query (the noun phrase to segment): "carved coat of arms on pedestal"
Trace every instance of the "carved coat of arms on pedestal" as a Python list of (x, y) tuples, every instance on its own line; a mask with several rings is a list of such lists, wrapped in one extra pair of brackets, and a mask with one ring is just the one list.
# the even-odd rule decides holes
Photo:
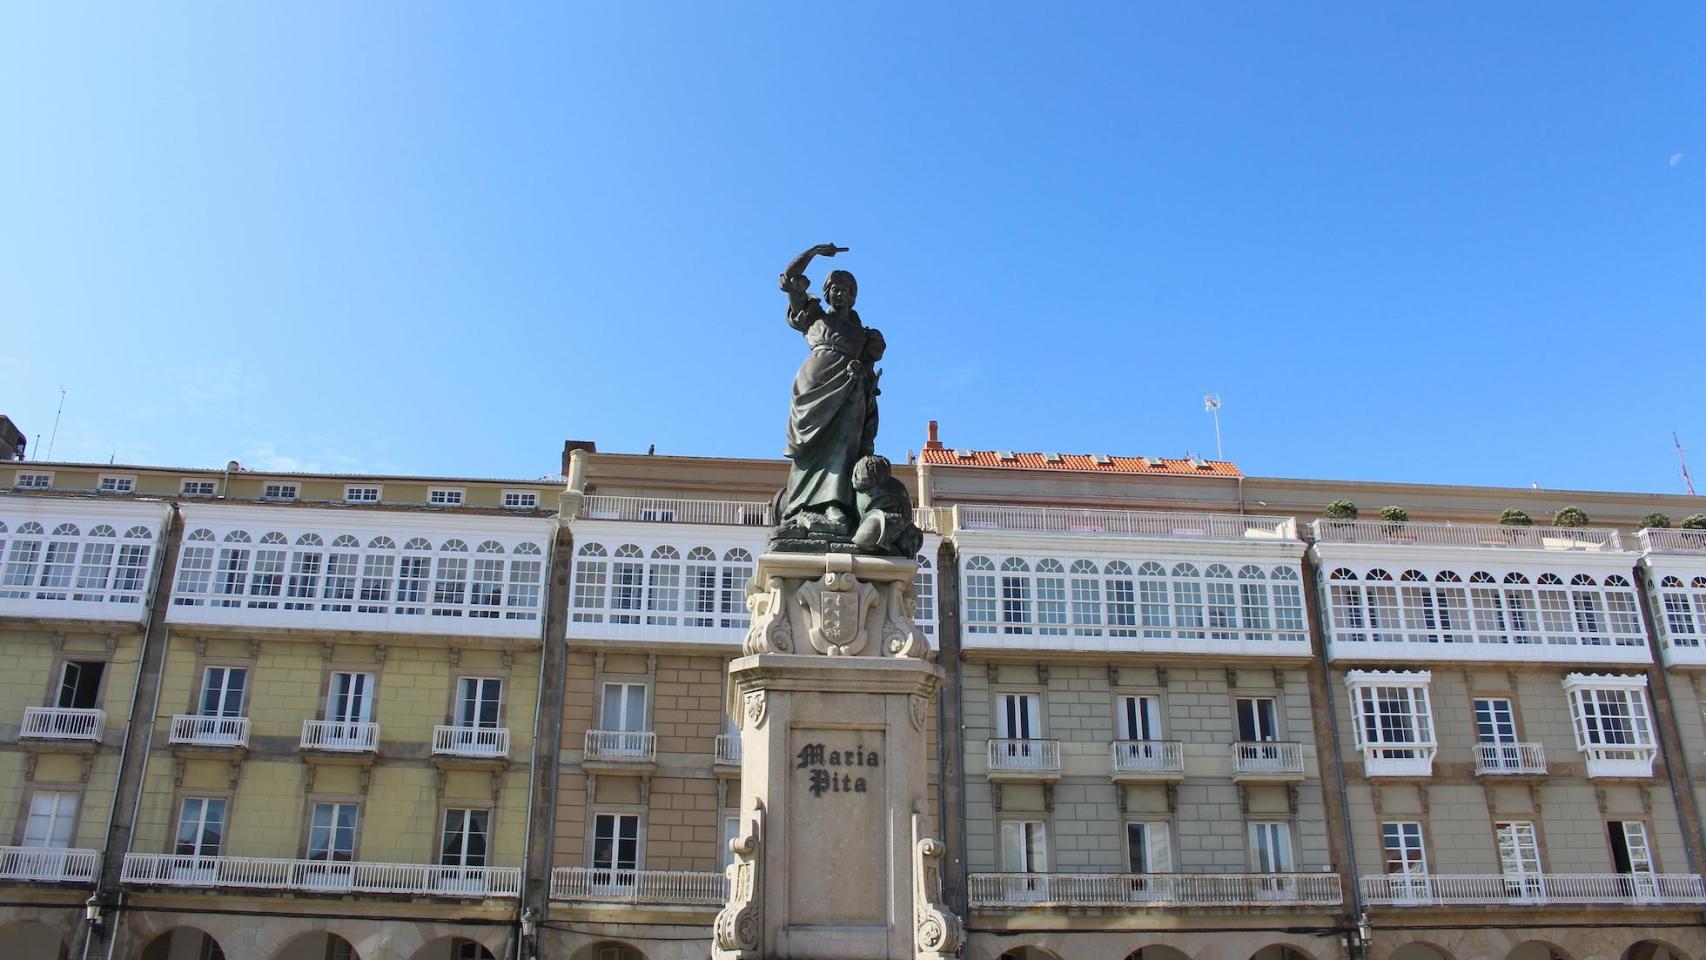
[(819, 580), (802, 584), (796, 594), (797, 601), (808, 613), (808, 640), (819, 653), (832, 656), (857, 656), (864, 650), (869, 640), (867, 625), (871, 614), (879, 605), (881, 598), (878, 590), (870, 584), (858, 580), (851, 572), (830, 570)]

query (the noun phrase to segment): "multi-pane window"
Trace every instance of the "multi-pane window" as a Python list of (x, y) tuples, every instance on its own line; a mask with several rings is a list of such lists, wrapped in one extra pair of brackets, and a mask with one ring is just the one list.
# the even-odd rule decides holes
[(1706, 576), (1695, 576), (1686, 581), (1677, 576), (1669, 575), (1660, 578), (1659, 593), (1663, 610), (1662, 624), (1666, 641), (1673, 646), (1692, 648), (1699, 647), (1706, 636)]
[[(590, 866), (598, 870), (619, 871), (635, 871), (639, 864), (639, 818), (637, 814), (600, 813), (595, 815)], [(614, 876), (600, 879), (594, 882), (626, 884), (634, 882), (631, 876), (625, 877)]]
[(299, 486), (294, 483), (267, 483), (263, 485), (262, 499), (269, 500), (294, 500), (298, 498)]
[(1478, 698), (1473, 701), (1479, 744), (1513, 744), (1517, 742), (1512, 704), (1508, 698)]
[(0, 597), (85, 603), (139, 603), (153, 549), (154, 531), (146, 525), (131, 526), (121, 537), (114, 526), (99, 523), (85, 531), (75, 522), (54, 522), (50, 533), (39, 521), (25, 521), (15, 531), (0, 523)]
[(1048, 859), (1046, 825), (1043, 821), (1004, 821), (1001, 825), (1002, 866), (1007, 872), (1026, 873), (1048, 873)]
[(380, 501), (381, 491), (380, 486), (360, 485), (348, 485), (345, 490), (345, 501), (351, 503), (376, 503)]
[(1621, 874), (1654, 874), (1655, 868), (1648, 840), (1646, 824), (1640, 821), (1608, 821), (1608, 830), (1614, 871)]
[(195, 497), (213, 497), (216, 491), (215, 481), (209, 480), (183, 479), (181, 483), (180, 490), (181, 495)]
[(1365, 772), (1371, 775), (1430, 775), (1436, 750), (1429, 695), (1430, 674), (1426, 673), (1352, 671), (1346, 675), (1346, 686), (1350, 694), (1356, 745), (1364, 753)]
[(969, 634), (991, 634), (1236, 641), (1305, 640), (1301, 579), (1296, 568), (1206, 563), (1111, 560), (970, 556), (965, 562), (965, 617)]
[(1422, 839), (1422, 825), (1418, 822), (1387, 822), (1382, 825), (1382, 839), (1385, 862), (1385, 872), (1389, 875), (1422, 876), (1428, 873)]
[(1589, 755), (1590, 765), (1597, 760), (1647, 762), (1650, 775), (1650, 763), (1656, 748), (1645, 692), (1646, 680), (1644, 676), (1618, 677), (1572, 674), (1565, 679), (1565, 688), (1569, 698), (1577, 747)]
[(74, 791), (36, 791), (32, 796), (22, 844), (27, 847), (43, 847), (64, 848), (70, 846), (77, 808), (78, 796)]
[(439, 863), (446, 866), (471, 868), (487, 866), (488, 859), (489, 821), (490, 811), (483, 809), (462, 809), (452, 808), (445, 811), (441, 840)]
[(51, 487), (53, 474), (44, 472), (28, 472), (18, 471), (15, 476), (15, 486), (22, 489), (47, 489)]
[(460, 506), (464, 504), (465, 491), (460, 488), (453, 488), (435, 487), (428, 490), (428, 504), (436, 506)]
[(505, 490), (502, 495), (502, 504), (507, 509), (535, 509), (538, 505), (538, 493), (531, 491), (519, 491)]
[(174, 853), (180, 856), (214, 857), (220, 855), (225, 830), (227, 801), (221, 798), (185, 798), (181, 806), (174, 849)]
[(997, 737), (1003, 739), (1033, 739), (1041, 736), (1040, 697), (1034, 693), (1007, 693), (999, 695), (997, 703)]
[(648, 550), (630, 542), (612, 550), (604, 544), (589, 541), (576, 548), (570, 615), (573, 622), (744, 630), (750, 621), (745, 606), (745, 588), (755, 566), (751, 552), (736, 547), (720, 552), (704, 545), (685, 547), (662, 543)]
[(1495, 835), (1507, 897), (1528, 899), (1538, 897), (1542, 892), (1541, 866), (1535, 824), (1530, 821), (1495, 822)]
[(206, 668), (198, 709), (199, 715), (203, 717), (234, 718), (243, 716), (247, 672), (246, 668), (217, 666)]
[(494, 728), (498, 726), (502, 696), (502, 681), (497, 678), (464, 677), (459, 680), (455, 719), (458, 727)]
[(308, 860), (348, 862), (354, 860), (355, 838), (359, 815), (359, 806), (354, 803), (340, 803), (322, 802), (313, 805), (306, 854)]
[[(526, 541), (507, 546), (499, 540), (484, 540), (474, 552), (461, 539), (447, 538), (436, 547), (424, 537), (409, 538), (400, 550), (392, 537), (374, 536), (365, 544), (347, 532), (326, 537), (309, 531), (292, 539), (280, 531), (267, 531), (254, 544), (249, 530), (229, 530), (220, 538), (209, 528), (197, 528), (186, 534), (172, 603), (182, 606), (205, 606), (363, 614), (537, 620), (541, 614), (544, 553), (538, 544)], [(135, 556), (121, 545), (114, 574), (116, 587), (125, 587), (140, 575), (148, 555)]]
[(134, 491), (136, 477), (132, 475), (100, 475), (98, 482), (98, 488), (100, 492), (109, 493), (130, 493)]
[(1596, 645), (1640, 646), (1645, 643), (1636, 594), (1628, 578), (1614, 573), (1600, 577), (1584, 573), (1563, 576), (1548, 572), (1534, 577), (1518, 572), (1472, 571), (1466, 578), (1451, 570), (1428, 571), (1413, 569), (1401, 571), (1397, 577), (1377, 567), (1362, 572), (1342, 566), (1328, 573), (1327, 610), (1334, 642), (1385, 642)]
[(371, 723), (374, 698), (374, 674), (337, 671), (330, 675), (325, 720), (338, 726), (326, 734), (328, 738), (341, 737), (365, 742), (366, 733), (353, 725)]

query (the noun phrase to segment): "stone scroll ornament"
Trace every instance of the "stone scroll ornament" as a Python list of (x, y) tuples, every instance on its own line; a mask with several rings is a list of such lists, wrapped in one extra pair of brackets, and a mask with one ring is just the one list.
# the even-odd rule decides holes
[(887, 342), (877, 329), (865, 326), (854, 308), (858, 281), (846, 270), (831, 270), (822, 285), (823, 298), (812, 297), (805, 271), (814, 257), (832, 257), (849, 249), (830, 243), (813, 246), (789, 262), (779, 281), (788, 299), (787, 324), (804, 336), (810, 352), (797, 371), (792, 387), (784, 453), (792, 462), (787, 481), (771, 503), (774, 522), (768, 549), (774, 552), (817, 553), (850, 553), (913, 558), (923, 538), (914, 522), (911, 498), (903, 484), (892, 476), (890, 461), (875, 455), (880, 371), (874, 365), (884, 357)]
[(936, 960), (954, 954), (965, 940), (962, 921), (943, 904), (941, 889), (941, 862), (946, 848), (939, 840), (923, 835), (923, 817), (915, 811), (912, 816), (912, 830), (914, 841), (913, 874), (915, 947), (917, 960)]
[(752, 655), (770, 653), (793, 653), (793, 643), (791, 623), (784, 605), (784, 583), (782, 578), (771, 576), (761, 585), (755, 577), (746, 584), (746, 604), (751, 623), (743, 647), (744, 654)]
[(761, 869), (763, 836), (766, 813), (763, 803), (759, 802), (745, 834), (730, 841), (730, 849), (734, 856), (733, 861), (726, 869), (731, 898), (715, 917), (713, 933), (713, 960), (760, 960), (760, 941), (762, 929)]

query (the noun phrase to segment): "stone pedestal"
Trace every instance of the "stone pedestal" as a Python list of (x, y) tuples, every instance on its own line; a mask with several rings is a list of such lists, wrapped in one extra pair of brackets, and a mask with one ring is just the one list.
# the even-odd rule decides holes
[(716, 920), (713, 953), (718, 960), (926, 960), (954, 953), (963, 938), (960, 921), (940, 906), (940, 843), (926, 835), (926, 717), (943, 675), (912, 620), (914, 562), (851, 555), (765, 554), (747, 591), (753, 618), (744, 656), (731, 664), (731, 705), (742, 727), (742, 834), (732, 843), (731, 900)]

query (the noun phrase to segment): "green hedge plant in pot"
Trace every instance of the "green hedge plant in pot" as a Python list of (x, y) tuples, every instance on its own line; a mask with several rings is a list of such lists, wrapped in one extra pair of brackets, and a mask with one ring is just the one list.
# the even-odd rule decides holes
[(1706, 530), (1706, 514), (1695, 514), (1685, 517), (1680, 523), (1681, 529), (1698, 530)]
[(1347, 499), (1340, 498), (1333, 501), (1327, 505), (1324, 511), (1324, 516), (1330, 520), (1353, 521), (1358, 519), (1359, 511), (1356, 505)]
[(1530, 515), (1524, 511), (1514, 508), (1510, 508), (1503, 511), (1498, 518), (1498, 524), (1506, 526), (1531, 526), (1533, 521)]
[(1590, 521), (1587, 515), (1579, 507), (1567, 506), (1556, 512), (1553, 519), (1553, 526), (1568, 528), (1578, 528), (1588, 526)]
[(1651, 528), (1662, 529), (1671, 527), (1671, 519), (1663, 513), (1654, 512), (1644, 516), (1637, 522), (1637, 529), (1647, 529)]

